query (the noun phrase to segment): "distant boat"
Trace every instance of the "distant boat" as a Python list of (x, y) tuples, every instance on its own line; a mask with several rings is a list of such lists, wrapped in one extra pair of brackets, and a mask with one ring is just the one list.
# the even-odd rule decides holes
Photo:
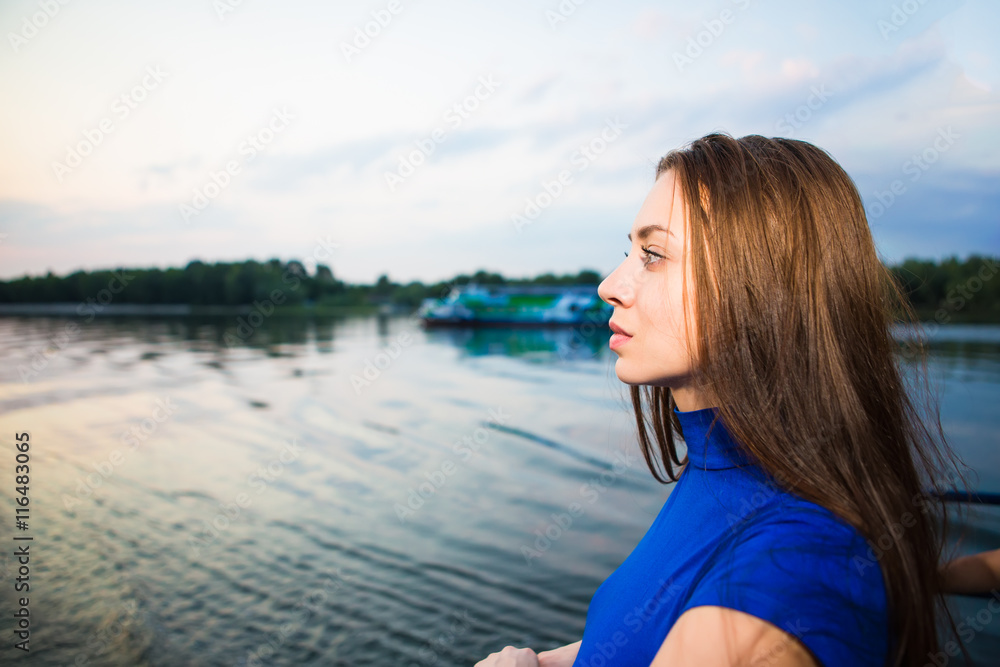
[(496, 326), (517, 325), (550, 326), (592, 324), (596, 326), (606, 325), (613, 311), (612, 307), (600, 299), (595, 285), (556, 286), (484, 286), (471, 284), (455, 288), (443, 299), (425, 299), (417, 313), (426, 326), (456, 325), (475, 326)]

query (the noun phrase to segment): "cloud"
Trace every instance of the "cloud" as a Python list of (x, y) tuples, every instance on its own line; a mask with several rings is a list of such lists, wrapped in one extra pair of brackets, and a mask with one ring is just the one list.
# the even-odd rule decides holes
[(631, 28), (633, 33), (642, 39), (648, 41), (659, 40), (666, 34), (671, 24), (671, 20), (666, 13), (658, 9), (650, 8), (643, 9), (633, 22)]
[(254, 186), (274, 191), (284, 191), (297, 189), (304, 181), (317, 177), (324, 177), (344, 168), (355, 174), (383, 159), (394, 149), (409, 138), (397, 132), (332, 145), (310, 152), (296, 155), (292, 154), (281, 154), (269, 156), (258, 165), (254, 180)]
[[(931, 2), (884, 40), (875, 24), (891, 10), (855, 0), (836, 5), (808, 4), (793, 13), (766, 3), (753, 3), (707, 45), (694, 66), (680, 73), (671, 57), (734, 2), (705, 6), (624, 1), (615, 5), (594, 4), (552, 32), (538, 6), (525, 2), (495, 7), (462, 5), (459, 14), (412, 7), (395, 20), (354, 63), (346, 63), (336, 47), (363, 15), (320, 4), (299, 13), (276, 7), (241, 10), (238, 25), (183, 8), (128, 5), (129, 16), (151, 18), (161, 29), (138, 41), (110, 32), (78, 29), (80, 25), (105, 26), (101, 2), (83, 7), (71, 41), (57, 39), (58, 25), (31, 44), (32, 58), (0, 63), (0, 72), (18, 78), (0, 133), (0, 229), (4, 234), (2, 272), (114, 262), (120, 257), (184, 264), (190, 256), (242, 258), (284, 249), (292, 256), (320, 230), (332, 230), (360, 250), (341, 259), (346, 277), (384, 271), (391, 259), (378, 255), (380, 236), (423, 253), (407, 264), (409, 273), (490, 262), (495, 249), (505, 261), (546, 270), (561, 229), (579, 230), (573, 257), (600, 256), (607, 220), (630, 221), (662, 153), (713, 130), (799, 137), (828, 149), (859, 181), (867, 198), (899, 176), (902, 162), (932, 141), (938, 127), (953, 124), (963, 138), (921, 183), (876, 223), (900, 252), (938, 247), (944, 253), (983, 246), (996, 224), (995, 178), (1000, 162), (995, 42), (989, 30), (999, 10), (994, 2)], [(171, 84), (64, 184), (53, 181), (50, 162), (68, 138), (80, 137), (92, 118), (134, 73), (131, 61), (170, 63)], [(294, 131), (255, 161), (186, 228), (176, 211), (234, 151), (239, 128), (259, 129), (258, 111), (288, 101), (297, 115)], [(531, 252), (504, 237), (510, 230), (509, 217), (615, 116), (629, 125), (623, 135), (545, 214), (552, 228), (537, 227)], [(447, 136), (402, 187), (390, 193), (383, 177), (444, 121), (441, 114), (482, 75), (492, 72), (503, 81), (496, 95)], [(786, 132), (779, 123), (790, 116), (807, 119)], [(487, 227), (487, 247), (467, 253)], [(907, 242), (907, 224), (923, 230)]]
[(941, 172), (927, 172), (918, 182), (906, 182), (907, 188), (881, 216), (872, 215), (877, 191), (884, 190), (887, 184), (867, 177), (858, 182), (869, 212), (869, 221), (884, 260), (891, 262), (901, 261), (908, 256), (936, 258), (952, 255), (963, 257), (971, 253), (1000, 255), (1000, 192), (996, 187), (1000, 171), (973, 172), (964, 170)]
[(518, 97), (516, 101), (517, 105), (529, 105), (536, 104), (546, 97), (555, 87), (562, 77), (557, 73), (550, 73), (541, 77), (535, 82), (526, 86), (526, 89)]
[(187, 171), (192, 171), (200, 169), (204, 163), (201, 157), (194, 155), (186, 159), (177, 160), (167, 163), (153, 164), (139, 170), (140, 175), (150, 175), (164, 179), (171, 180), (176, 176), (178, 172)]

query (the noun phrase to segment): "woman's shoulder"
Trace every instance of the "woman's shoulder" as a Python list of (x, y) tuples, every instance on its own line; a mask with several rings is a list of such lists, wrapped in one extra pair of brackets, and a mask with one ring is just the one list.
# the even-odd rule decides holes
[(782, 492), (768, 504), (739, 524), (731, 526), (731, 539), (727, 547), (730, 557), (740, 560), (751, 569), (755, 565), (772, 578), (780, 578), (787, 583), (797, 582), (801, 591), (822, 592), (849, 603), (862, 605), (873, 611), (885, 610), (884, 580), (879, 561), (880, 551), (873, 549), (869, 541), (861, 531), (828, 508), (790, 493)]
[(789, 494), (773, 499), (731, 529), (729, 537), (719, 548), (699, 579), (683, 610), (704, 605), (732, 608), (758, 617), (794, 634), (826, 664), (879, 665), (886, 655), (888, 630), (887, 600), (880, 566), (862, 533), (827, 508)]
[(789, 545), (796, 544), (801, 546), (820, 545), (828, 549), (836, 549), (836, 553), (864, 556), (871, 550), (869, 543), (860, 530), (828, 508), (786, 491), (780, 491), (769, 502), (731, 526), (732, 532), (737, 541), (753, 540), (757, 543), (768, 541)]
[(782, 489), (775, 494), (774, 500), (765, 507), (760, 517), (762, 521), (770, 523), (793, 523), (801, 526), (810, 525), (821, 526), (843, 535), (861, 535), (853, 526), (844, 520), (831, 510), (824, 506)]
[(829, 540), (838, 540), (862, 550), (867, 549), (864, 538), (856, 528), (828, 508), (808, 500), (780, 486), (768, 475), (754, 466), (741, 476), (742, 483), (725, 500), (725, 509), (729, 526), (733, 533), (770, 530), (787, 531), (804, 539), (813, 539), (820, 537)]
[(828, 508), (789, 492), (783, 492), (773, 511), (766, 514), (763, 520), (772, 524), (785, 524), (796, 527), (807, 535), (818, 533), (831, 539), (837, 539), (861, 548), (867, 549), (867, 544), (863, 535), (856, 527)]

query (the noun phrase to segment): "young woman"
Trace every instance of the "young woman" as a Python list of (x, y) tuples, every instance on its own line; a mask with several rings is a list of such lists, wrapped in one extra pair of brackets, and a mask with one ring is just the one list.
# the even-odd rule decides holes
[[(567, 667), (749, 665), (812, 667), (924, 665), (938, 652), (938, 621), (945, 620), (958, 635), (945, 605), (939, 570), (948, 515), (934, 494), (945, 475), (962, 478), (934, 410), (927, 422), (907, 388), (899, 350), (889, 326), (899, 318), (916, 322), (907, 300), (878, 258), (857, 188), (829, 154), (803, 141), (711, 134), (665, 156), (658, 164), (655, 181), (630, 230), (631, 251), (598, 291), (615, 309), (610, 324), (618, 378), (630, 386), (641, 449), (653, 476), (677, 483), (644, 538), (592, 596), (582, 640), (542, 654), (509, 646), (476, 664), (480, 667), (555, 665)], [(910, 345), (926, 369), (926, 353), (918, 342)], [(686, 457), (678, 457), (675, 433), (686, 441)]]

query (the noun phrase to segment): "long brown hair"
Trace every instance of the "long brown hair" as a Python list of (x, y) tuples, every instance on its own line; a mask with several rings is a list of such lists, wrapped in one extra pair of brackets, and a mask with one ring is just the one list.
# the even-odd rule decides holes
[[(805, 141), (749, 135), (738, 139), (715, 132), (667, 154), (657, 164), (656, 177), (672, 169), (687, 211), (694, 286), (697, 349), (689, 351), (723, 422), (754, 460), (788, 491), (824, 507), (855, 527), (874, 548), (885, 585), (892, 638), (888, 665), (924, 665), (939, 649), (938, 620), (945, 617), (956, 638), (958, 633), (945, 601), (938, 569), (945, 543), (949, 515), (938, 494), (960, 481), (966, 492), (969, 487), (942, 431), (936, 399), (927, 383), (927, 352), (918, 320), (903, 290), (878, 257), (858, 190), (849, 176), (826, 152)], [(671, 482), (679, 477), (674, 432), (682, 432), (669, 387), (631, 386), (630, 391), (643, 455), (656, 480), (667, 483), (654, 464), (663, 465)], [(912, 396), (903, 378), (907, 362), (923, 376), (926, 402)], [(905, 322), (917, 336), (903, 345), (894, 340), (891, 327)]]

